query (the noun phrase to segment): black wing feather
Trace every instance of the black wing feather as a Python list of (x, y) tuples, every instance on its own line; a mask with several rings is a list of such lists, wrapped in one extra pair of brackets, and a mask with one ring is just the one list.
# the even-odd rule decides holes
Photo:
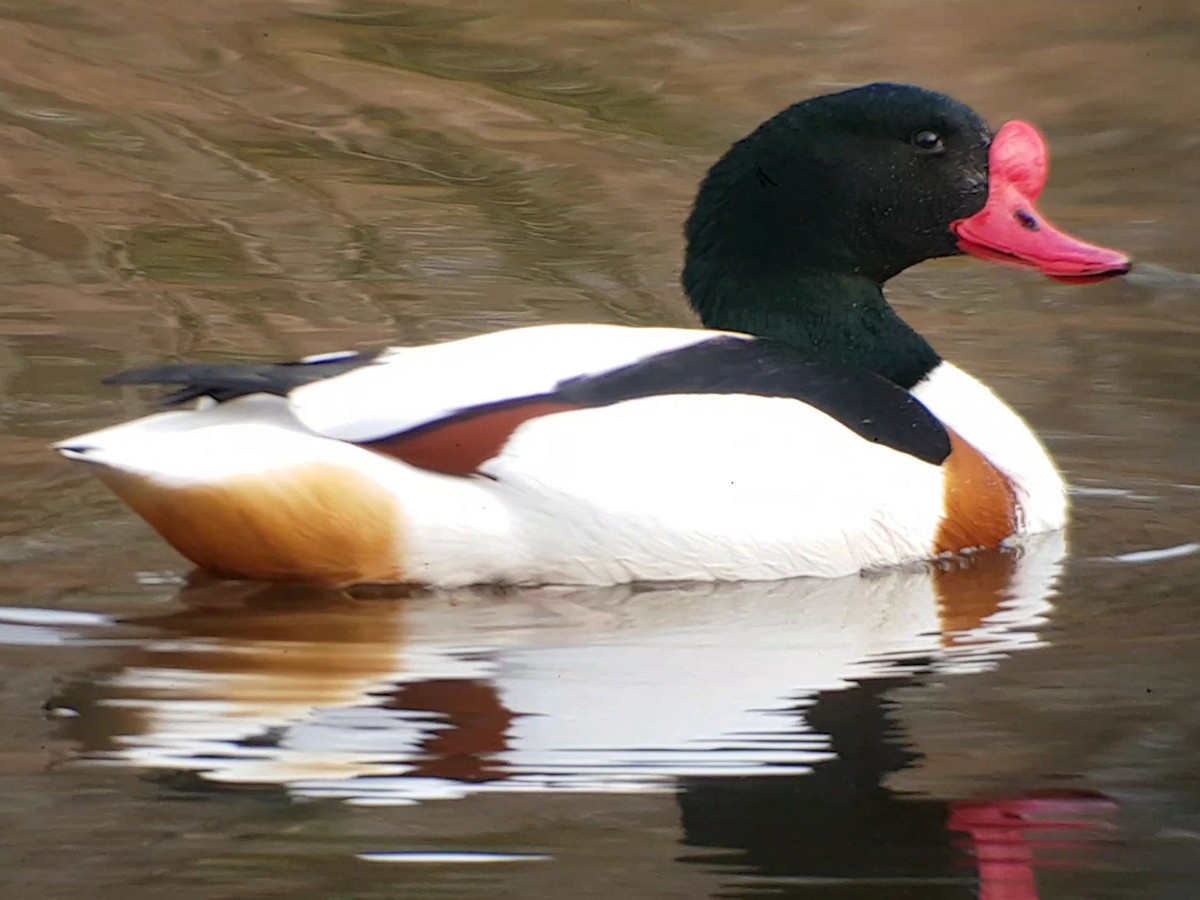
[(105, 385), (180, 385), (180, 389), (169, 394), (161, 401), (168, 406), (179, 405), (206, 396), (220, 403), (257, 392), (285, 396), (297, 387), (341, 374), (374, 362), (379, 352), (368, 352), (312, 361), (256, 364), (169, 364), (125, 371), (103, 379)]

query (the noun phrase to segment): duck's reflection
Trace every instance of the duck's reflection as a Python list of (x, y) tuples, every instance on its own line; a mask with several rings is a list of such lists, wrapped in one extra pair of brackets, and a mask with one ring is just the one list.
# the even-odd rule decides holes
[(951, 565), (832, 581), (443, 593), (371, 598), (226, 583), (185, 590), (175, 611), (120, 624), (140, 635), (117, 649), (115, 665), (82, 675), (50, 702), (73, 714), (64, 724), (84, 757), (160, 769), (194, 771), (202, 781), (283, 785), (292, 795), (334, 797), (365, 804), (394, 804), (496, 790), (675, 790), (681, 812), (686, 861), (725, 871), (752, 893), (797, 884), (854, 885), (858, 896), (1036, 898), (1031, 833), (1084, 827), (1109, 808), (1103, 798), (1069, 794), (958, 800), (898, 794), (894, 778), (929, 767), (898, 722), (897, 691), (993, 668), (1007, 656), (1038, 644), (1037, 628), (1049, 611), (1064, 551), (1061, 537), (1050, 536), (1017, 552), (983, 555)]
[(607, 790), (668, 786), (680, 776), (794, 774), (837, 758), (828, 728), (807, 712), (816, 699), (905, 673), (989, 668), (1006, 655), (1037, 642), (1035, 628), (1048, 609), (1064, 548), (1059, 536), (1050, 536), (1018, 553), (984, 555), (954, 565), (836, 580), (654, 587), (548, 588), (508, 592), (461, 592), (372, 599), (225, 583), (183, 591), (178, 611), (134, 622), (149, 635), (122, 652), (113, 669), (86, 674), (53, 703), (79, 713), (66, 725), (84, 755), (142, 766), (196, 770), (208, 781), (274, 783), (302, 795), (332, 795), (365, 802), (400, 802), (473, 790), (519, 787)]

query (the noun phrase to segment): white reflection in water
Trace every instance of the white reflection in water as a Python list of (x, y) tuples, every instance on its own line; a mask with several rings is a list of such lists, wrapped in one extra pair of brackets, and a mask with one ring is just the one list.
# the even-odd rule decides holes
[(378, 852), (357, 854), (356, 858), (364, 861), (388, 863), (413, 864), (485, 864), (544, 861), (552, 859), (550, 856), (538, 854), (511, 854), (464, 852), (417, 853), (412, 852)]
[(178, 611), (131, 622), (150, 637), (116, 651), (115, 665), (80, 678), (51, 703), (81, 713), (63, 724), (85, 759), (200, 773), (207, 781), (278, 784), (301, 796), (336, 796), (359, 804), (404, 803), (481, 791), (538, 789), (608, 791), (669, 788), (674, 776), (796, 773), (832, 757), (828, 737), (808, 726), (804, 712), (818, 693), (844, 690), (863, 680), (917, 671), (968, 672), (989, 669), (1008, 654), (1039, 643), (1035, 630), (1047, 614), (1064, 551), (1062, 536), (1052, 534), (1013, 554), (992, 554), (935, 567), (835, 580), (601, 588), (546, 587), (505, 593), (464, 591), (370, 600), (231, 584), (184, 591)]
[(1138, 564), (1164, 561), (1194, 554), (1200, 551), (1200, 543), (1191, 542), (1159, 549), (1151, 549), (1129, 552), (1106, 558), (1109, 561), (1113, 562)]

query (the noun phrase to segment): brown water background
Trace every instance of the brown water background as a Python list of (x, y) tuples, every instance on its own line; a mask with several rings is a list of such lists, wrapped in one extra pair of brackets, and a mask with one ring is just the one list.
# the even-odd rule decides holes
[[(1200, 256), (1200, 7), (1192, 2), (814, 2), (675, 0), (371, 2), (0, 0), (0, 895), (16, 897), (970, 897), (977, 875), (969, 853), (918, 825), (965, 801), (1056, 793), (1087, 798), (1103, 814), (1066, 848), (1050, 842), (1036, 882), (1040, 898), (1194, 898), (1200, 891), (1200, 553)], [(291, 594), (181, 593), (185, 565), (94, 481), (46, 451), (48, 442), (151, 409), (147, 395), (100, 387), (103, 374), (161, 359), (279, 358), (352, 346), (417, 342), (551, 320), (688, 324), (677, 284), (683, 218), (698, 176), (728, 143), (783, 106), (809, 95), (878, 79), (912, 81), (959, 96), (996, 124), (1017, 116), (1041, 125), (1055, 162), (1043, 209), (1068, 229), (1132, 253), (1140, 266), (1128, 279), (1081, 289), (961, 259), (920, 266), (890, 286), (895, 304), (946, 356), (996, 387), (1042, 433), (1076, 490), (1071, 546), (1051, 607), (1019, 621), (1032, 643), (1006, 647), (970, 673), (917, 663), (829, 684), (796, 674), (797, 708), (813, 750), (854, 764), (819, 792), (804, 766), (772, 775), (761, 747), (726, 777), (695, 747), (653, 777), (616, 786), (595, 767), (629, 765), (617, 749), (581, 768), (523, 785), (495, 742), (519, 728), (495, 698), (499, 667), (553, 645), (583, 655), (614, 642), (618, 620), (638, 634), (690, 634), (672, 677), (720, 692), (713, 647), (761, 632), (658, 608), (629, 592), (574, 598), (566, 616), (545, 595), (374, 600)], [(387, 708), (447, 720), (446, 739), (393, 753), (419, 764), (373, 792), (307, 789), (279, 767), (381, 778), (378, 746), (327, 759), (322, 735), (380, 734), (380, 721), (352, 718), (387, 695)], [(557, 715), (595, 722), (666, 682), (651, 652), (610, 691), (567, 696)], [(413, 850), (525, 853), (548, 858), (486, 865), (371, 862), (358, 853)], [(250, 772), (214, 761), (256, 746), (271, 765)], [(299, 737), (316, 710), (342, 710), (351, 719)], [(820, 657), (832, 626), (824, 625), (794, 652)], [(777, 597), (757, 607), (766, 623), (788, 627)], [(165, 751), (154, 734), (192, 740)]]

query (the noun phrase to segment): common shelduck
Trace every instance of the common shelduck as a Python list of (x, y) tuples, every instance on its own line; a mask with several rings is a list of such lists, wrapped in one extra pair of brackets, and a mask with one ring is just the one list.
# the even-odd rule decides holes
[(1064, 483), (1044, 447), (1020, 417), (984, 385), (939, 356), (888, 304), (881, 287), (894, 275), (923, 260), (963, 253), (1033, 268), (1055, 279), (1089, 281), (1127, 272), (1129, 258), (1058, 231), (1033, 206), (1049, 174), (1047, 145), (1032, 125), (1011, 121), (993, 135), (979, 114), (946, 95), (907, 85), (876, 84), (795, 103), (734, 144), (705, 176), (687, 224), (683, 287), (704, 329), (562, 324), (520, 328), (426, 346), (331, 354), (280, 364), (166, 365), (117, 374), (109, 384), (175, 384), (169, 405), (194, 404), (63, 441), (57, 451), (86, 464), (183, 555), (202, 568), (229, 577), (335, 584), (393, 582), (448, 586), (476, 583), (609, 583), (674, 580), (752, 580), (841, 575), (1002, 544), (1014, 537), (1062, 528), (1068, 515)]

